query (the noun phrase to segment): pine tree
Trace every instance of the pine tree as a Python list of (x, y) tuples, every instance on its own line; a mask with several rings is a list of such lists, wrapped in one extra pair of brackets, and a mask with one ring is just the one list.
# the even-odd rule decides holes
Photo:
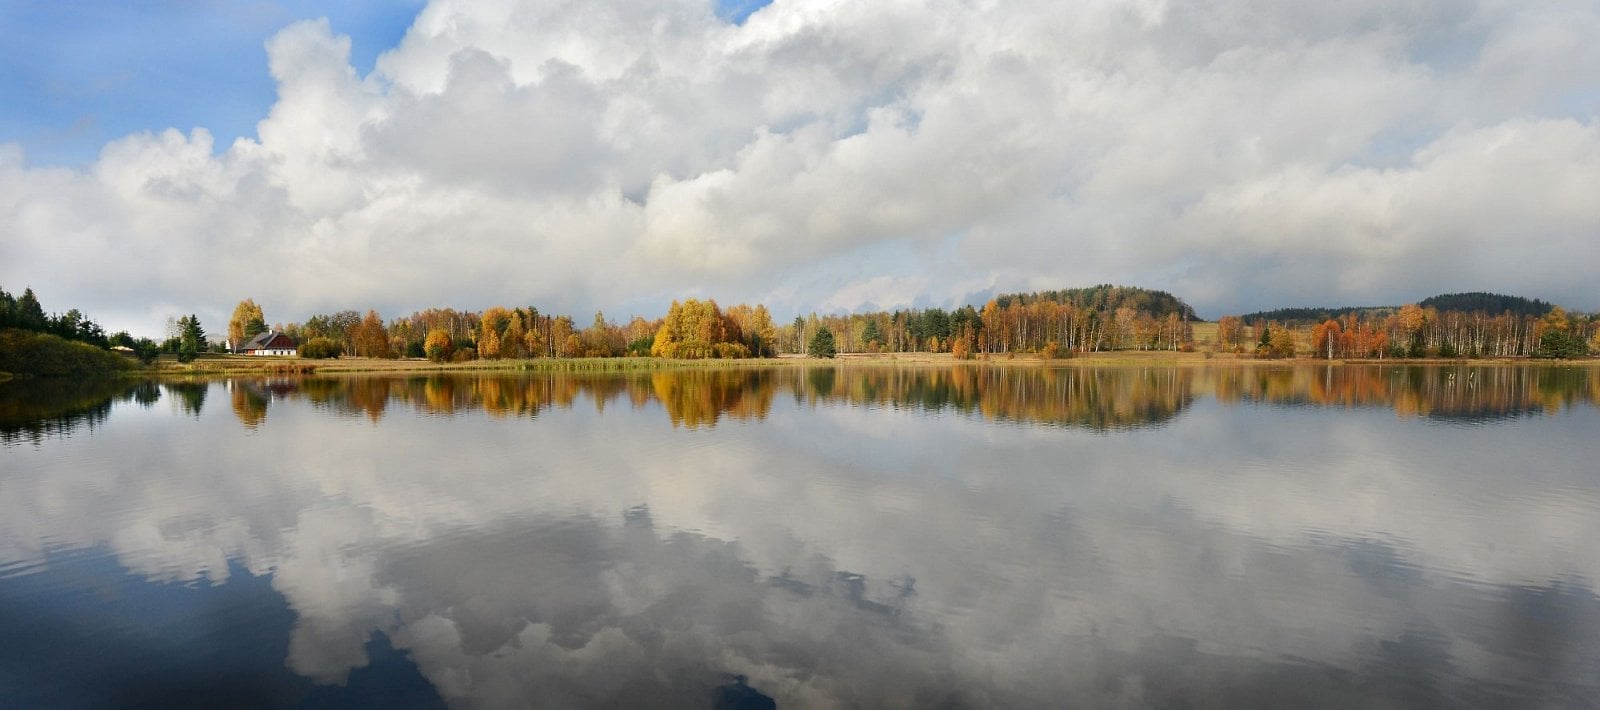
[(184, 363), (191, 362), (204, 347), (204, 331), (196, 315), (192, 314), (178, 319), (179, 337), (178, 360)]
[(882, 345), (883, 339), (881, 332), (876, 319), (869, 317), (866, 321), (863, 331), (862, 339), (863, 343), (869, 345), (875, 343)]
[(808, 345), (808, 356), (821, 358), (833, 358), (837, 354), (833, 335), (828, 328), (823, 327), (818, 329), (811, 339)]
[(47, 327), (47, 320), (41, 305), (31, 288), (27, 287), (17, 301), (15, 319), (17, 325), (25, 330), (42, 331)]

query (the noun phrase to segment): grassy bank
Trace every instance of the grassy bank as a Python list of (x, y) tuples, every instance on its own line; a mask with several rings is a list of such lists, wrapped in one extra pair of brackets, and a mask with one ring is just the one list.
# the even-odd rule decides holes
[(0, 371), (16, 377), (62, 377), (79, 378), (112, 377), (136, 370), (137, 363), (125, 356), (84, 343), (69, 341), (54, 335), (14, 329), (0, 330)]

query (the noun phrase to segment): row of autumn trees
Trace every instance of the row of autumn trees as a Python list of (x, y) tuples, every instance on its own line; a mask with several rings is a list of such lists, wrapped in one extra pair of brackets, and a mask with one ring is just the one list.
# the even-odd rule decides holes
[(1291, 357), (1296, 354), (1296, 331), (1305, 332), (1311, 357), (1326, 359), (1405, 358), (1551, 357), (1566, 358), (1587, 356), (1592, 349), (1600, 351), (1600, 317), (1570, 314), (1560, 307), (1550, 307), (1541, 315), (1507, 311), (1497, 314), (1481, 311), (1441, 310), (1435, 307), (1410, 304), (1399, 308), (1353, 310), (1307, 325), (1256, 320), (1247, 327), (1240, 317), (1226, 316), (1218, 321), (1218, 344), (1224, 349), (1243, 352), (1250, 347), (1262, 357)]
[[(996, 296), (982, 307), (932, 308), (800, 317), (777, 326), (764, 306), (739, 304), (723, 310), (714, 300), (675, 301), (664, 318), (614, 323), (598, 312), (585, 328), (567, 316), (542, 313), (536, 308), (493, 307), (481, 312), (430, 309), (385, 322), (376, 312), (341, 311), (278, 327), (296, 339), (307, 356), (427, 357), (438, 361), (500, 358), (651, 356), (685, 359), (767, 357), (786, 352), (829, 356), (837, 352), (948, 352), (960, 357), (1026, 352), (1051, 356), (1107, 350), (1186, 350), (1194, 348), (1194, 311), (1181, 300), (1165, 292), (1127, 287), (1099, 287)], [(1600, 317), (1577, 316), (1535, 300), (1536, 311), (1492, 313), (1450, 309), (1450, 304), (1482, 304), (1484, 294), (1471, 294), (1480, 298), (1429, 301), (1398, 308), (1346, 309), (1321, 321), (1286, 311), (1295, 318), (1280, 322), (1253, 317), (1226, 316), (1217, 323), (1217, 349), (1276, 358), (1308, 353), (1322, 358), (1580, 356), (1600, 346)], [(247, 299), (236, 311), (228, 333), (236, 342), (266, 327), (258, 306)]]
[[(649, 320), (636, 316), (626, 324), (613, 323), (597, 312), (588, 327), (580, 327), (568, 316), (541, 313), (537, 307), (516, 308), (494, 307), (479, 312), (432, 308), (386, 322), (375, 312), (344, 311), (311, 317), (303, 323), (280, 324), (274, 328), (299, 341), (302, 357), (330, 357), (343, 354), (374, 358), (425, 357), (437, 361), (563, 357), (654, 356), (676, 358), (732, 358), (776, 356), (778, 349), (778, 333), (765, 306), (739, 304), (724, 310), (713, 300), (689, 300), (674, 303), (665, 318)], [(265, 329), (264, 324), (254, 328), (244, 324), (263, 320), (253, 300), (240, 303), (230, 324), (230, 335), (237, 343)]]
[(1049, 355), (1110, 350), (1180, 350), (1192, 345), (1194, 312), (1185, 302), (1166, 292), (1139, 288), (1102, 285), (1088, 288), (999, 295), (980, 308), (966, 306), (950, 311), (938, 308), (916, 309), (798, 318), (779, 333), (789, 352), (802, 352), (810, 336), (823, 328), (834, 334), (841, 352), (948, 352), (960, 357), (1025, 352)]
[[(344, 311), (311, 317), (303, 323), (280, 324), (275, 328), (297, 339), (305, 356), (426, 357), (439, 361), (500, 358), (650, 356), (687, 359), (765, 357), (794, 352), (830, 357), (836, 352), (949, 352), (959, 357), (1032, 351), (1052, 356), (1069, 352), (1123, 349), (1181, 349), (1192, 341), (1193, 310), (1168, 293), (1128, 287), (1100, 286), (1092, 288), (997, 296), (982, 307), (907, 309), (843, 315), (809, 315), (779, 327), (763, 305), (738, 304), (723, 310), (714, 300), (675, 301), (663, 318), (651, 320), (636, 316), (626, 324), (613, 323), (597, 312), (588, 327), (579, 327), (569, 316), (544, 314), (536, 308), (493, 307), (481, 312), (430, 309), (386, 322), (375, 312)], [(248, 299), (239, 304), (229, 325), (229, 339), (240, 343), (267, 327), (258, 305)]]

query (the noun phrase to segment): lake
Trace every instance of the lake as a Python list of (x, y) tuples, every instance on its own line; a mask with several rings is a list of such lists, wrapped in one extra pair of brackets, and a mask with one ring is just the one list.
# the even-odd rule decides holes
[(1600, 695), (1600, 368), (1558, 366), (876, 367), (854, 366), (674, 370), (634, 375), (462, 375), (0, 385), (0, 707), (716, 707), (765, 695), (782, 707), (1269, 706), (1287, 707), (1594, 706)]

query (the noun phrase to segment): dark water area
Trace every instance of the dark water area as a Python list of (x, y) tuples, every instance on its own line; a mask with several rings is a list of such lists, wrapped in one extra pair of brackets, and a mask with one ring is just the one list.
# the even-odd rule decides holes
[(508, 375), (0, 384), (0, 707), (956, 707), (1431, 707), (1594, 707), (1600, 691), (1600, 368), (1551, 366), (1106, 368), (869, 367), (693, 370), (614, 376)]

